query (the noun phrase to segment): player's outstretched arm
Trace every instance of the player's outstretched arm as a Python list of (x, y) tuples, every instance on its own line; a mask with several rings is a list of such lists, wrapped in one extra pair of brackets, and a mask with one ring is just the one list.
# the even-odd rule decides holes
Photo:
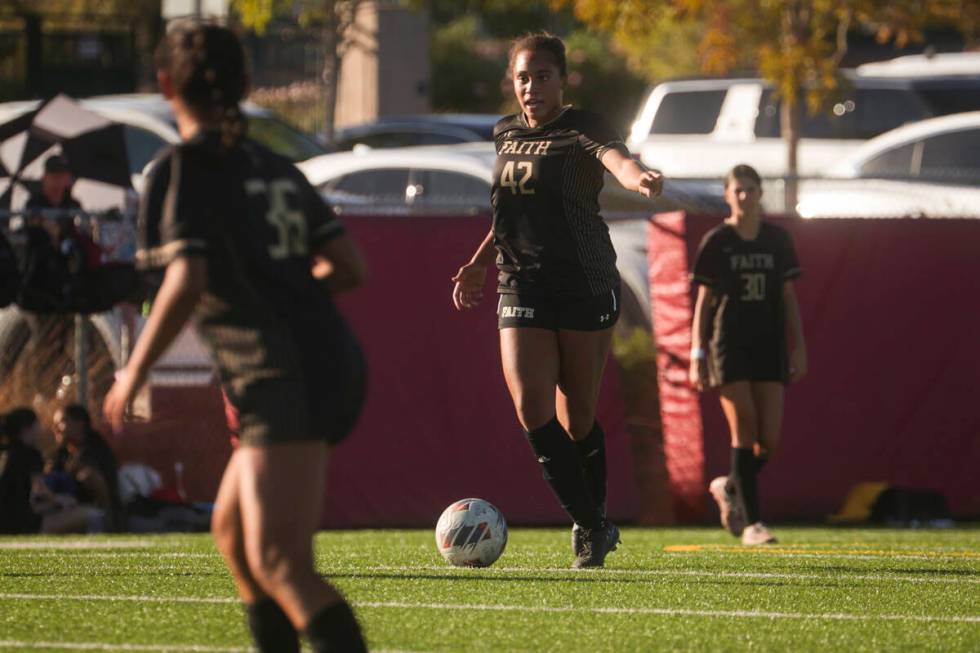
[(662, 191), (663, 179), (662, 175), (658, 172), (648, 169), (636, 160), (624, 155), (621, 151), (610, 148), (602, 156), (602, 163), (624, 188), (650, 198), (656, 198)]
[(701, 392), (708, 382), (707, 367), (707, 336), (709, 324), (708, 308), (711, 304), (712, 296), (711, 288), (699, 283), (693, 319), (691, 357), (689, 373), (689, 380), (692, 386)]
[(486, 279), (487, 270), (494, 257), (493, 234), (491, 230), (484, 239), (471, 259), (469, 263), (461, 267), (451, 279), (454, 283), (452, 298), (453, 303), (457, 310), (474, 307), (478, 305), (482, 299), (483, 291)]
[(312, 271), (313, 276), (321, 281), (333, 295), (351, 290), (364, 284), (366, 280), (366, 265), (359, 249), (354, 241), (345, 233), (326, 242), (314, 253)]
[(167, 266), (163, 282), (153, 304), (150, 315), (125, 368), (117, 375), (117, 379), (105, 399), (103, 410), (107, 421), (117, 433), (121, 428), (126, 409), (144, 382), (150, 368), (180, 332), (192, 313), (207, 285), (207, 273), (205, 257), (198, 255), (184, 255), (176, 258)]
[(783, 299), (786, 327), (791, 345), (789, 363), (790, 381), (795, 382), (800, 380), (807, 374), (808, 368), (807, 352), (802, 323), (802, 319), (796, 294), (792, 281), (784, 281), (783, 286)]

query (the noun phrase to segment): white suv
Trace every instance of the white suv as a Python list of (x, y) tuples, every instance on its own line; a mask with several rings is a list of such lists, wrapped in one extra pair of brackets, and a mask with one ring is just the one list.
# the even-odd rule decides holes
[[(757, 78), (673, 81), (659, 84), (652, 90), (631, 129), (628, 145), (646, 164), (674, 177), (719, 178), (738, 162), (751, 164), (764, 176), (783, 176), (786, 172), (786, 145), (780, 134), (780, 106), (771, 85)], [(980, 109), (980, 69), (973, 73), (936, 76), (902, 76), (894, 74), (871, 76), (864, 71), (846, 73), (841, 92), (828, 113), (804, 117), (798, 153), (798, 173), (803, 176), (820, 176), (867, 139), (907, 123), (956, 112)]]

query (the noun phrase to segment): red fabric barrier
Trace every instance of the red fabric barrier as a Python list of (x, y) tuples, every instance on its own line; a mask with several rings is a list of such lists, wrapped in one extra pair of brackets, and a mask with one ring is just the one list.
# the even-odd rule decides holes
[(655, 215), (648, 230), (649, 274), (653, 330), (656, 344), (665, 459), (676, 520), (683, 522), (697, 521), (704, 517), (704, 453), (702, 445), (702, 424), (698, 394), (688, 384), (688, 358), (691, 342), (691, 317), (693, 308), (687, 278), (689, 266), (686, 239), (686, 218), (683, 212)]
[[(495, 504), (512, 524), (567, 524), (525, 441), (502, 376), (495, 313), (497, 298), (491, 279), (479, 308), (458, 313), (451, 304), (451, 277), (468, 258), (489, 229), (489, 218), (459, 217), (446, 218), (358, 217), (345, 222), (366, 255), (369, 271), (368, 285), (342, 298), (341, 305), (364, 348), (370, 369), (369, 392), (363, 415), (353, 435), (336, 449), (330, 462), (324, 524), (333, 527), (433, 526), (444, 508), (459, 498), (480, 497)], [(147, 441), (167, 437), (195, 443), (200, 450), (214, 452), (215, 465), (206, 466), (206, 477), (188, 482), (193, 498), (213, 499), (220, 470), (228, 456), (227, 432), (214, 424), (224, 419), (220, 396), (214, 388), (154, 390), (154, 404), (161, 395), (168, 405), (154, 406), (154, 423), (132, 428), (127, 451), (135, 457), (144, 445), (155, 451), (152, 460), (170, 460), (181, 453), (172, 446)], [(610, 517), (627, 521), (637, 514), (637, 495), (621, 397), (612, 363), (607, 369), (598, 414), (607, 434)], [(171, 403), (173, 392), (186, 398), (181, 411)], [(164, 426), (154, 427), (162, 414)]]
[[(808, 343), (810, 372), (806, 379), (788, 389), (781, 449), (760, 476), (764, 518), (776, 520), (820, 519), (838, 510), (848, 489), (861, 480), (940, 490), (948, 498), (955, 517), (980, 516), (980, 494), (976, 490), (976, 466), (980, 456), (980, 407), (975, 390), (980, 354), (975, 335), (980, 332), (980, 310), (973, 304), (980, 288), (980, 220), (826, 220), (772, 219), (792, 232), (804, 273), (796, 284)], [(702, 397), (706, 480), (728, 471), (728, 432), (715, 391)], [(719, 220), (689, 215), (682, 223), (687, 260), (691, 261), (703, 234)], [(680, 366), (688, 360), (687, 347), (678, 339), (659, 343)]]

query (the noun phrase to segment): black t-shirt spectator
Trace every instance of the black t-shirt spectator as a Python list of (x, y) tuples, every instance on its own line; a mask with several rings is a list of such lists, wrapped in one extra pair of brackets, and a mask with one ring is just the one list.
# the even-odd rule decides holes
[(0, 450), (0, 534), (14, 534), (37, 533), (42, 519), (31, 509), (30, 498), (33, 477), (42, 473), (43, 461), (42, 456), (34, 447), (19, 441), (14, 441)]

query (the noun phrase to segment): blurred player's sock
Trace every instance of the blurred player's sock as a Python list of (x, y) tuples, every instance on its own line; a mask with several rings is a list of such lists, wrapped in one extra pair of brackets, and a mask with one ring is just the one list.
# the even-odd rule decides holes
[(547, 424), (526, 433), (527, 439), (543, 471), (543, 476), (552, 488), (562, 506), (574, 522), (586, 528), (593, 529), (603, 527), (603, 518), (587, 484), (579, 451), (557, 419), (553, 417)]
[(587, 437), (575, 443), (582, 460), (582, 464), (584, 475), (594, 501), (604, 516), (607, 492), (607, 476), (605, 434), (600, 424), (596, 420)]
[(359, 626), (353, 612), (347, 603), (342, 601), (322, 609), (311, 619), (304, 632), (314, 653), (367, 653), (367, 648)]
[(759, 508), (756, 479), (758, 470), (757, 461), (752, 448), (731, 448), (731, 467), (732, 471), (731, 478), (737, 489), (736, 494), (741, 502), (742, 512), (746, 524), (753, 524), (759, 521)]
[(279, 605), (272, 599), (267, 597), (253, 603), (245, 604), (248, 625), (258, 649), (262, 653), (299, 653), (300, 649), (297, 631)]

